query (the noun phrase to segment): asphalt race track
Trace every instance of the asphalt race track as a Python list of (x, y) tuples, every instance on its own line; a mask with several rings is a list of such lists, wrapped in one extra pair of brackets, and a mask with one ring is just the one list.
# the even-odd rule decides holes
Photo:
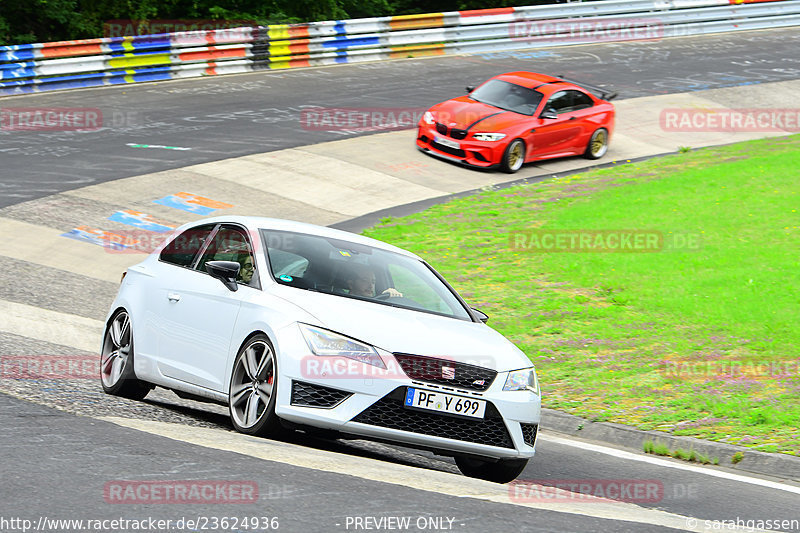
[[(0, 132), (0, 153), (2, 168), (0, 207), (100, 182), (227, 158), (317, 143), (355, 135), (345, 131), (331, 132), (306, 130), (300, 121), (303, 108), (402, 108), (421, 109), (463, 92), (465, 86), (475, 84), (499, 72), (518, 70), (550, 72), (617, 89), (621, 99), (796, 79), (800, 77), (800, 33), (794, 28), (643, 43), (612, 43), (541, 50), (397, 61), (278, 72), (272, 72), (2, 98), (2, 107), (99, 107), (106, 127), (94, 132)], [(187, 148), (191, 150), (134, 148), (130, 144)]]
[[(712, 102), (736, 107), (789, 106), (800, 78), (800, 31), (789, 29), (638, 43), (616, 43), (508, 53), (420, 59), (281, 72), (273, 72), (3, 98), (0, 107), (81, 107), (101, 110), (105, 127), (94, 132), (0, 132), (0, 230), (7, 247), (0, 255), (0, 356), (46, 356), (95, 357), (105, 312), (116, 291), (121, 270), (138, 259), (135, 255), (106, 253), (99, 247), (60, 236), (79, 223), (101, 227), (115, 208), (139, 209), (179, 224), (199, 217), (153, 205), (153, 199), (194, 186), (194, 192), (235, 203), (230, 212), (253, 212), (270, 201), (269, 213), (325, 224), (342, 223), (373, 211), (511, 179), (505, 174), (469, 171), (415, 153), (412, 133), (313, 129), (303, 122), (303, 110), (318, 108), (422, 109), (498, 72), (517, 70), (550, 72), (619, 90), (619, 114), (649, 102)], [(33, 380), (0, 379), (0, 532), (22, 530), (5, 519), (83, 519), (277, 518), (278, 531), (508, 531), (567, 532), (754, 531), (747, 521), (786, 520), (790, 526), (762, 526), (762, 531), (800, 531), (800, 481), (759, 476), (724, 467), (700, 467), (564, 437), (544, 429), (537, 444), (537, 455), (519, 479), (527, 483), (521, 490), (461, 477), (451, 459), (413, 450), (362, 441), (332, 441), (300, 434), (276, 442), (233, 433), (224, 408), (187, 401), (159, 389), (140, 403), (105, 396), (94, 376), (85, 379)], [(229, 480), (258, 486), (256, 501), (191, 504), (115, 501), (106, 489), (123, 479), (173, 483), (177, 480)], [(603, 488), (624, 483), (657, 488), (649, 497), (614, 501), (541, 488), (584, 481)], [(621, 119), (619, 138), (608, 158), (624, 158), (676, 150), (673, 138), (647, 150), (632, 150), (633, 139), (646, 133)], [(581, 160), (526, 166), (514, 178), (542, 176), (587, 165)], [(288, 180), (280, 195), (266, 196), (273, 184), (251, 185), (268, 166)], [(736, 138), (717, 135), (685, 142), (692, 145), (731, 143)], [(51, 526), (44, 531), (73, 531), (79, 528)], [(211, 531), (253, 530), (218, 526)], [(341, 205), (323, 200), (341, 194)], [(370, 189), (373, 176), (384, 189)], [(357, 192), (371, 199), (359, 205)], [(314, 181), (291, 181), (308, 174)]]

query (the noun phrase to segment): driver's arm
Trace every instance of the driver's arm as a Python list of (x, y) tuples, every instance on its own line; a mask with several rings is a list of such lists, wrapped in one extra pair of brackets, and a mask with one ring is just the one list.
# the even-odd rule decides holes
[(390, 287), (383, 291), (381, 294), (388, 294), (390, 298), (391, 297), (396, 297), (398, 298), (404, 296), (400, 292), (395, 289)]

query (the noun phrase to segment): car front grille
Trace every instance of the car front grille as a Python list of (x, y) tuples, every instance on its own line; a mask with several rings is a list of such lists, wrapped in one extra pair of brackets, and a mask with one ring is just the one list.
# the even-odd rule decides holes
[(462, 158), (466, 156), (466, 152), (461, 149), (456, 149), (445, 146), (433, 140), (430, 144), (435, 148), (440, 151), (454, 156)]
[(318, 385), (293, 380), (292, 384), (291, 401), (291, 405), (310, 407), (327, 408), (331, 408), (336, 406), (346, 399), (353, 395), (352, 393)]
[[(451, 387), (477, 391), (484, 391), (489, 388), (497, 374), (495, 370), (451, 360), (409, 354), (395, 353), (394, 355), (404, 372), (412, 379), (419, 381), (434, 383)], [(451, 370), (454, 377), (448, 380)]]
[(469, 131), (465, 130), (456, 128), (450, 128), (442, 123), (436, 122), (435, 127), (436, 131), (440, 134), (452, 137), (453, 138), (459, 140), (465, 139)]
[(530, 424), (520, 423), (524, 442), (529, 446), (534, 447), (536, 439), (538, 430), (538, 424)]
[(407, 408), (403, 405), (407, 387), (399, 387), (381, 399), (351, 420), (355, 422), (431, 436), (440, 437), (461, 441), (513, 449), (513, 444), (509, 433), (501, 416), (494, 405), (487, 401), (484, 419), (461, 417)]

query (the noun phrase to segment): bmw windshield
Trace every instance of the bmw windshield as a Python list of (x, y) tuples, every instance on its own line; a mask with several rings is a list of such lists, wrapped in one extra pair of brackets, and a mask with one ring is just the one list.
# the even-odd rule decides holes
[(543, 95), (535, 90), (523, 87), (509, 82), (494, 79), (488, 81), (470, 93), (469, 97), (473, 100), (506, 110), (526, 115), (533, 115), (542, 99)]
[(465, 320), (471, 320), (470, 314), (448, 286), (423, 262), (414, 258), (362, 244), (326, 237), (292, 232), (262, 229), (261, 234), (272, 275), (279, 284), (312, 291), (361, 300)]

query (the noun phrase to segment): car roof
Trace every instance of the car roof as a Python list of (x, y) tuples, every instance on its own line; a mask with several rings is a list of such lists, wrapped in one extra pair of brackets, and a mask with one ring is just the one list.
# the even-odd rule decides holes
[(547, 93), (568, 89), (577, 89), (586, 92), (586, 91), (573, 83), (554, 76), (538, 73), (523, 71), (518, 71), (499, 75), (492, 78), (516, 84), (527, 88), (536, 89), (540, 92)]
[(280, 219), (265, 217), (230, 215), (201, 219), (177, 228), (176, 232), (181, 231), (199, 225), (217, 223), (225, 223), (236, 224), (244, 226), (249, 230), (263, 229), (292, 232), (331, 238), (368, 246), (396, 253), (420, 260), (419, 256), (403, 249), (378, 240), (373, 239), (349, 232), (312, 224), (284, 219)]
[(560, 79), (556, 77), (544, 74), (522, 71), (515, 71), (495, 76), (495, 79), (506, 81), (529, 88), (531, 88), (544, 83), (551, 83), (556, 81), (560, 81)]

